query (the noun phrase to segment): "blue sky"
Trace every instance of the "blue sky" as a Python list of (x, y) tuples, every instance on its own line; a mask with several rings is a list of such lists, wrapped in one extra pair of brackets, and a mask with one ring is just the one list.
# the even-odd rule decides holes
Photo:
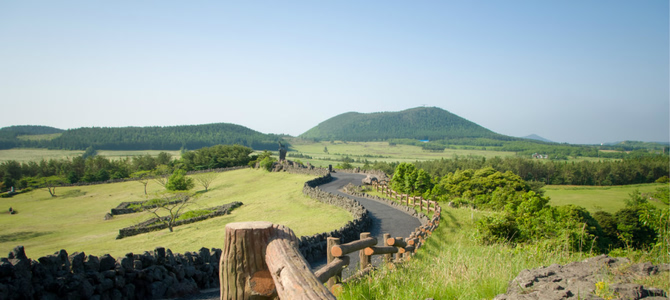
[(626, 140), (666, 141), (670, 140), (668, 0), (634, 1), (248, 1), (0, 1), (0, 126), (31, 124), (68, 128), (99, 126), (161, 126), (223, 122), (240, 124), (265, 133), (299, 134), (329, 118), (348, 111), (369, 112), (401, 110), (424, 105), (440, 107), (501, 134), (523, 136), (534, 133), (557, 142), (596, 143)]

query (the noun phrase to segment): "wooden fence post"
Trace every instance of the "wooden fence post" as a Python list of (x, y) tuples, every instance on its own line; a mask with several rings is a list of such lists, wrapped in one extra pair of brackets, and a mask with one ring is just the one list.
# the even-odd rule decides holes
[[(388, 242), (386, 241), (392, 236), (388, 233), (384, 233), (386, 234), (383, 234), (384, 244), (384, 246), (389, 246)], [(384, 255), (384, 261), (387, 263), (391, 262), (392, 258), (392, 254), (389, 253)]]
[[(364, 270), (369, 264), (370, 266), (370, 256), (366, 255), (364, 251), (365, 250), (360, 250), (359, 253), (360, 266), (360, 270)], [(368, 232), (364, 232), (360, 234), (360, 238), (361, 240), (369, 237), (372, 235)]]
[(260, 299), (269, 299), (276, 296), (276, 289), (265, 261), (266, 247), (273, 230), (272, 223), (261, 221), (257, 222), (250, 222), (230, 223), (225, 226), (225, 243), (220, 262), (220, 275), (221, 299), (248, 299), (252, 297)]
[[(334, 258), (331, 252), (331, 248), (335, 245), (340, 245), (341, 241), (340, 238), (331, 237), (327, 237), (327, 263), (331, 263), (334, 259)], [(327, 284), (328, 288), (330, 289), (336, 284), (341, 282), (342, 274), (341, 270), (335, 277), (331, 277), (328, 281)]]
[[(395, 259), (396, 261), (400, 261), (402, 257), (402, 254), (399, 250), (395, 255)], [(396, 237), (396, 240), (403, 240), (403, 238), (401, 237)]]

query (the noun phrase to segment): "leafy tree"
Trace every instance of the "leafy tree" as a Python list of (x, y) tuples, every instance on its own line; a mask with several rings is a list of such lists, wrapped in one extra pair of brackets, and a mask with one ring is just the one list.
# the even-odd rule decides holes
[(165, 186), (167, 190), (174, 191), (183, 191), (192, 189), (194, 186), (194, 180), (191, 178), (186, 176), (186, 171), (180, 169), (176, 169), (173, 173), (168, 179), (167, 183)]
[(97, 150), (92, 146), (90, 146), (86, 148), (84, 153), (83, 153), (81, 157), (85, 159), (90, 158), (88, 157), (93, 157), (97, 155)]
[(48, 177), (42, 178), (42, 183), (47, 189), (47, 190), (51, 196), (52, 197), (57, 197), (56, 192), (56, 188), (64, 183), (64, 181), (62, 178), (55, 176), (50, 176), (52, 177)]

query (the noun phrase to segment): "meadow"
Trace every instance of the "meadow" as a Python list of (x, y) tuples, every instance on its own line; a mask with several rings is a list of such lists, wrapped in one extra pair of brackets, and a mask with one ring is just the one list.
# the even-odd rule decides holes
[[(625, 200), (629, 199), (631, 194), (636, 189), (645, 194), (654, 193), (657, 188), (663, 187), (668, 188), (668, 184), (639, 184), (637, 185), (613, 186), (577, 186), (549, 185), (544, 187), (545, 191), (545, 195), (551, 198), (549, 204), (553, 206), (558, 206), (571, 204), (581, 206), (593, 213), (597, 211), (605, 211), (613, 214), (617, 211), (625, 207)], [(668, 206), (657, 200), (649, 200), (649, 202), (661, 208), (668, 208)]]
[[(16, 148), (12, 149), (0, 150), (0, 162), (12, 160), (22, 163), (31, 161), (38, 162), (42, 160), (59, 159), (66, 159), (81, 155), (85, 152), (82, 150), (51, 150), (40, 148)], [(140, 150), (136, 151), (128, 150), (123, 150), (119, 151), (115, 150), (98, 150), (97, 154), (113, 160), (126, 158), (127, 157), (147, 155), (156, 156), (161, 152), (169, 153), (174, 160), (180, 158), (180, 151), (176, 150)]]
[[(366, 159), (371, 162), (377, 161), (396, 162), (412, 162), (426, 160), (434, 160), (444, 158), (450, 159), (456, 156), (475, 156), (491, 158), (497, 156), (501, 157), (508, 156), (514, 156), (515, 152), (510, 152), (482, 150), (447, 149), (437, 152), (424, 150), (419, 146), (397, 144), (392, 146), (387, 142), (348, 142), (334, 141), (333, 143), (329, 142), (299, 142), (291, 145), (292, 149), (304, 155), (309, 155), (313, 159), (297, 158), (291, 158), (300, 160), (304, 162), (309, 162), (315, 166), (326, 167), (330, 164), (334, 166), (340, 162), (336, 161), (348, 156), (355, 160), (359, 159), (362, 160)], [(364, 166), (363, 163), (356, 162), (351, 164), (358, 167)], [(328, 152), (323, 152), (326, 147)], [(288, 152), (294, 155), (295, 152)]]
[[(56, 190), (57, 197), (52, 198), (46, 190), (38, 190), (8, 198), (0, 198), (0, 208), (4, 211), (0, 215), (0, 253), (7, 253), (17, 245), (25, 246), (27, 255), (34, 259), (65, 248), (70, 254), (77, 251), (95, 255), (110, 254), (117, 257), (129, 252), (141, 253), (159, 246), (168, 248), (175, 252), (196, 251), (202, 247), (223, 247), (225, 225), (232, 222), (253, 221), (267, 221), (291, 227), (298, 236), (307, 235), (333, 230), (342, 226), (352, 219), (351, 215), (342, 209), (321, 203), (302, 195), (303, 182), (310, 180), (313, 176), (272, 173), (259, 170), (244, 169), (219, 173), (207, 192), (197, 184), (190, 192), (199, 194), (188, 210), (212, 207), (239, 200), (243, 205), (230, 214), (187, 225), (175, 227), (173, 233), (163, 230), (115, 240), (119, 229), (136, 224), (152, 217), (147, 212), (114, 216), (111, 220), (104, 221), (104, 215), (121, 202), (140, 201), (155, 198), (164, 188), (151, 180), (148, 185), (148, 196), (144, 196), (144, 186), (138, 182), (129, 182), (76, 187), (61, 187)], [(7, 212), (10, 206), (19, 213), (12, 216)]]

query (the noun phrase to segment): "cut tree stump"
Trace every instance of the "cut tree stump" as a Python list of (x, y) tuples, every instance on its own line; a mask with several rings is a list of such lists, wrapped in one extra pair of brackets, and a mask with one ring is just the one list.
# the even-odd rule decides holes
[(220, 264), (221, 299), (272, 299), (277, 297), (275, 286), (265, 261), (266, 247), (273, 232), (273, 226), (271, 222), (250, 222), (230, 223), (225, 226), (225, 242)]

